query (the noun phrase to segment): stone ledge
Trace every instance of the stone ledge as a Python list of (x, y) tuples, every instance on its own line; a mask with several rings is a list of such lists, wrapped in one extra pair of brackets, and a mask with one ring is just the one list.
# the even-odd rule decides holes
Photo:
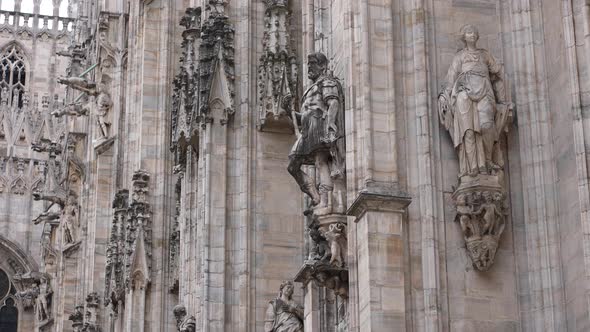
[(374, 190), (378, 188), (369, 188), (361, 190), (351, 205), (347, 212), (348, 215), (355, 216), (357, 221), (366, 211), (400, 212), (403, 211), (412, 201), (411, 197), (403, 191), (393, 188), (385, 188), (388, 190)]

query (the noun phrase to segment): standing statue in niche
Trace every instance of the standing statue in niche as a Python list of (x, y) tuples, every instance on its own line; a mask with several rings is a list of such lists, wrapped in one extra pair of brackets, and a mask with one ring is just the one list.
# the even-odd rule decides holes
[(36, 312), (38, 321), (42, 322), (49, 319), (50, 317), (49, 304), (49, 300), (53, 292), (51, 288), (49, 280), (46, 276), (42, 276), (40, 280), (41, 280), (39, 287), (39, 294), (36, 299)]
[(195, 332), (196, 328), (196, 322), (194, 316), (188, 316), (185, 306), (180, 304), (174, 307), (173, 312), (177, 322), (177, 332)]
[[(344, 100), (342, 87), (339, 81), (328, 73), (328, 59), (323, 53), (313, 53), (308, 56), (308, 77), (313, 83), (304, 93), (300, 112), (292, 111), (297, 139), (289, 156), (288, 172), (292, 175), (303, 192), (310, 197), (316, 214), (344, 213), (345, 173), (344, 155), (345, 151), (344, 139)], [(303, 172), (301, 168), (304, 165), (315, 165), (319, 180), (317, 184), (314, 178)], [(284, 102), (289, 103), (290, 97)], [(336, 197), (336, 207), (333, 201)]]
[(503, 145), (500, 141), (503, 132), (507, 131), (512, 120), (513, 106), (506, 99), (502, 67), (487, 50), (475, 47), (480, 35), (477, 28), (471, 25), (464, 25), (460, 31), (461, 40), (466, 46), (455, 55), (438, 98), (440, 120), (450, 134), (459, 159), (458, 187), (453, 194), (457, 215), (455, 219), (461, 226), (468, 253), (475, 268), (480, 271), (486, 271), (492, 266), (504, 228), (506, 211), (505, 200), (507, 196), (504, 181)]
[(458, 152), (460, 168), (459, 176), (483, 174), (495, 174), (503, 168), (503, 161), (502, 152), (498, 143), (501, 132), (505, 130), (511, 116), (512, 106), (506, 102), (502, 67), (488, 51), (475, 47), (480, 35), (477, 28), (471, 25), (465, 25), (460, 29), (461, 39), (466, 46), (456, 54), (448, 71), (445, 82), (438, 98), (439, 114), (441, 121), (450, 134), (455, 148)]
[(278, 297), (270, 302), (267, 309), (266, 314), (264, 330), (266, 332), (303, 332), (303, 316), (304, 312), (302, 307), (296, 303), (292, 298), (294, 287), (292, 281), (286, 281), (281, 284)]
[(79, 210), (77, 200), (73, 193), (67, 198), (67, 202), (62, 212), (62, 219), (61, 221), (64, 232), (64, 239), (66, 244), (71, 244), (76, 242), (77, 238), (76, 232), (78, 228), (79, 218)]

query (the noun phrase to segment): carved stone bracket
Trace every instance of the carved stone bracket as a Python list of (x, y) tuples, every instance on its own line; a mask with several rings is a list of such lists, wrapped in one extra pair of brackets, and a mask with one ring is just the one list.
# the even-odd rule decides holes
[(487, 271), (493, 264), (500, 238), (504, 230), (507, 211), (505, 204), (506, 194), (497, 175), (488, 175), (480, 174), (474, 177), (465, 176), (460, 179), (460, 185), (454, 193), (453, 197), (457, 210), (456, 221), (460, 224), (465, 240), (467, 251), (476, 269), (480, 271)]
[(296, 57), (290, 46), (290, 12), (288, 8), (288, 0), (265, 0), (266, 7), (264, 23), (265, 29), (263, 40), (263, 53), (259, 61), (257, 82), (259, 111), (258, 129), (262, 131), (269, 131), (293, 133), (293, 123), (290, 116), (291, 110), (287, 109), (292, 105), (292, 100), (297, 93), (297, 78), (298, 70)]
[(348, 285), (347, 250), (347, 217), (344, 215), (329, 215), (325, 216), (312, 216), (313, 220), (307, 229), (310, 237), (310, 248), (308, 257), (295, 277), (295, 282), (302, 282), (304, 285), (313, 280), (321, 287), (329, 288), (344, 299), (348, 299)]
[(333, 290), (335, 294), (339, 296), (343, 299), (348, 299), (349, 286), (348, 283), (348, 269), (336, 267), (328, 263), (320, 261), (311, 261), (307, 260), (303, 265), (295, 276), (295, 282), (299, 282), (305, 285), (311, 281), (315, 281), (318, 286), (327, 288)]

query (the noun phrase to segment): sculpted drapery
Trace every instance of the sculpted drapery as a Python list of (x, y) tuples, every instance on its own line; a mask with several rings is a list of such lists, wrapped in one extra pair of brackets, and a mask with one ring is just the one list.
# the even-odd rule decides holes
[(460, 176), (481, 174), (494, 174), (503, 168), (503, 160), (498, 144), (501, 131), (505, 128), (508, 118), (510, 107), (506, 102), (505, 96), (502, 67), (487, 50), (477, 48), (476, 44), (479, 37), (477, 29), (471, 25), (466, 25), (460, 30), (465, 47), (455, 55), (447, 73), (443, 87), (439, 95), (439, 114), (442, 122), (450, 134), (459, 157), (460, 169)]
[(288, 281), (282, 283), (280, 287), (279, 296), (270, 302), (267, 308), (264, 331), (267, 332), (303, 332), (303, 308), (295, 302), (292, 298), (294, 287), (292, 282)]

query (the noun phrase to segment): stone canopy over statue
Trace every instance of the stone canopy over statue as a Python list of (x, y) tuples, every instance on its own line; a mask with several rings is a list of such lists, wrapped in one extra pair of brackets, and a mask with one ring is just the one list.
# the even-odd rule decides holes
[(465, 25), (460, 30), (460, 37), (465, 47), (455, 55), (450, 66), (438, 98), (438, 106), (440, 121), (449, 132), (459, 160), (459, 185), (453, 195), (457, 213), (456, 221), (460, 224), (466, 243), (466, 247), (475, 268), (481, 271), (488, 270), (493, 263), (499, 240), (505, 226), (506, 209), (505, 205), (506, 191), (504, 181), (504, 144), (501, 139), (504, 132), (508, 131), (513, 115), (512, 104), (507, 101), (502, 67), (489, 51), (475, 47), (480, 34), (474, 25)]

